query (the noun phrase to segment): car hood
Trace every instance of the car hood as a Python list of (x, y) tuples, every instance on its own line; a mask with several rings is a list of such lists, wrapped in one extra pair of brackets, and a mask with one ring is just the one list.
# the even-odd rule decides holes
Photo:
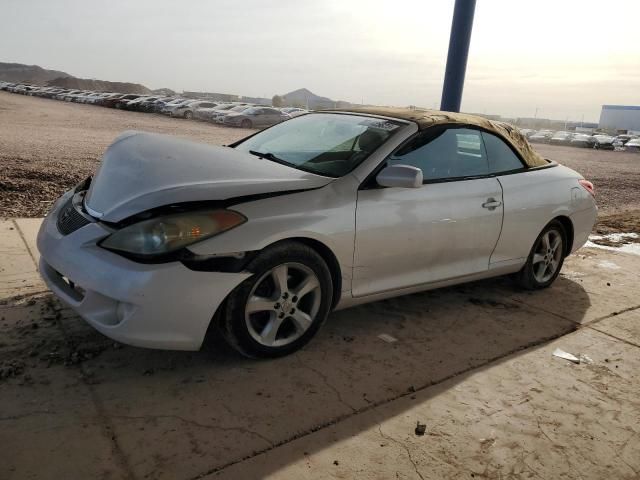
[(130, 131), (120, 135), (104, 154), (101, 164), (91, 183), (85, 202), (88, 212), (105, 221), (118, 222), (132, 215), (157, 207), (186, 202), (224, 200), (253, 195), (319, 188), (331, 182), (333, 178), (316, 175), (269, 161), (229, 147), (211, 146), (187, 141), (164, 135)]

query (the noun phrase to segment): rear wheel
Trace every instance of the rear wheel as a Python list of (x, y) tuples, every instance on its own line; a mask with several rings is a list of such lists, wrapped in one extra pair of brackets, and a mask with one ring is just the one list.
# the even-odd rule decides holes
[(193, 113), (190, 111), (186, 111), (184, 114), (184, 118), (187, 119), (191, 119), (193, 117)]
[(558, 275), (562, 267), (566, 251), (567, 240), (565, 229), (559, 221), (555, 220), (547, 225), (540, 234), (533, 246), (525, 265), (516, 277), (518, 283), (521, 287), (531, 290), (545, 288), (551, 285)]
[(248, 264), (247, 270), (254, 272), (253, 276), (246, 280), (233, 291), (226, 302), (220, 319), (219, 326), (223, 336), (229, 345), (245, 356), (255, 358), (279, 357), (291, 353), (305, 345), (315, 334), (328, 315), (332, 302), (333, 285), (329, 269), (323, 259), (315, 250), (296, 242), (282, 242), (269, 248)]
[(247, 119), (243, 119), (241, 123), (241, 127), (244, 128), (250, 128), (252, 127), (252, 123), (251, 120)]

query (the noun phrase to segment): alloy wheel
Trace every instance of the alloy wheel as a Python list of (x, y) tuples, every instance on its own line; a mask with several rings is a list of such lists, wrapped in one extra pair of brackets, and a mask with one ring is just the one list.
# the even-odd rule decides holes
[(562, 243), (563, 244), (562, 236), (559, 231), (550, 229), (539, 239), (535, 249), (532, 262), (533, 270), (533, 274), (536, 280), (540, 283), (544, 283), (550, 280), (555, 274), (560, 264), (563, 253)]
[(300, 263), (291, 262), (278, 265), (262, 275), (252, 288), (245, 307), (245, 322), (251, 337), (260, 344), (269, 347), (280, 347), (290, 344), (299, 338), (310, 328), (317, 316), (321, 303), (321, 287), (317, 276), (310, 268)]

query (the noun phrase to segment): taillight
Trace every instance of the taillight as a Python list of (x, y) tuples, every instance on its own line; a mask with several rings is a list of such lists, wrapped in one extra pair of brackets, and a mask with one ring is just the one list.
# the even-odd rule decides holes
[(580, 180), (579, 181), (580, 185), (586, 190), (593, 196), (595, 196), (595, 192), (594, 185), (590, 182), (586, 180), (582, 179)]

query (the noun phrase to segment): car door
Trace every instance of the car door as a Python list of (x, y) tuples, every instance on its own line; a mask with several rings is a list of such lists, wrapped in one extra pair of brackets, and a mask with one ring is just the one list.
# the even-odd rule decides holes
[(503, 193), (503, 222), (500, 238), (490, 258), (490, 269), (523, 264), (536, 238), (549, 220), (559, 214), (558, 208), (570, 203), (571, 193), (563, 188), (557, 188), (554, 183), (553, 172), (547, 169), (540, 170), (527, 168), (517, 152), (498, 136), (482, 131), (483, 139), (488, 156), (490, 172), (500, 182)]
[(432, 127), (399, 149), (386, 160), (385, 165), (401, 164), (415, 166), (423, 170), (424, 184), (418, 188), (382, 188), (373, 183), (365, 183), (358, 192), (356, 215), (356, 233), (352, 289), (353, 295), (358, 297), (471, 275), (488, 270), (490, 257), (500, 235), (503, 211), (501, 184), (489, 175), (488, 163), (480, 131), (462, 128)]

